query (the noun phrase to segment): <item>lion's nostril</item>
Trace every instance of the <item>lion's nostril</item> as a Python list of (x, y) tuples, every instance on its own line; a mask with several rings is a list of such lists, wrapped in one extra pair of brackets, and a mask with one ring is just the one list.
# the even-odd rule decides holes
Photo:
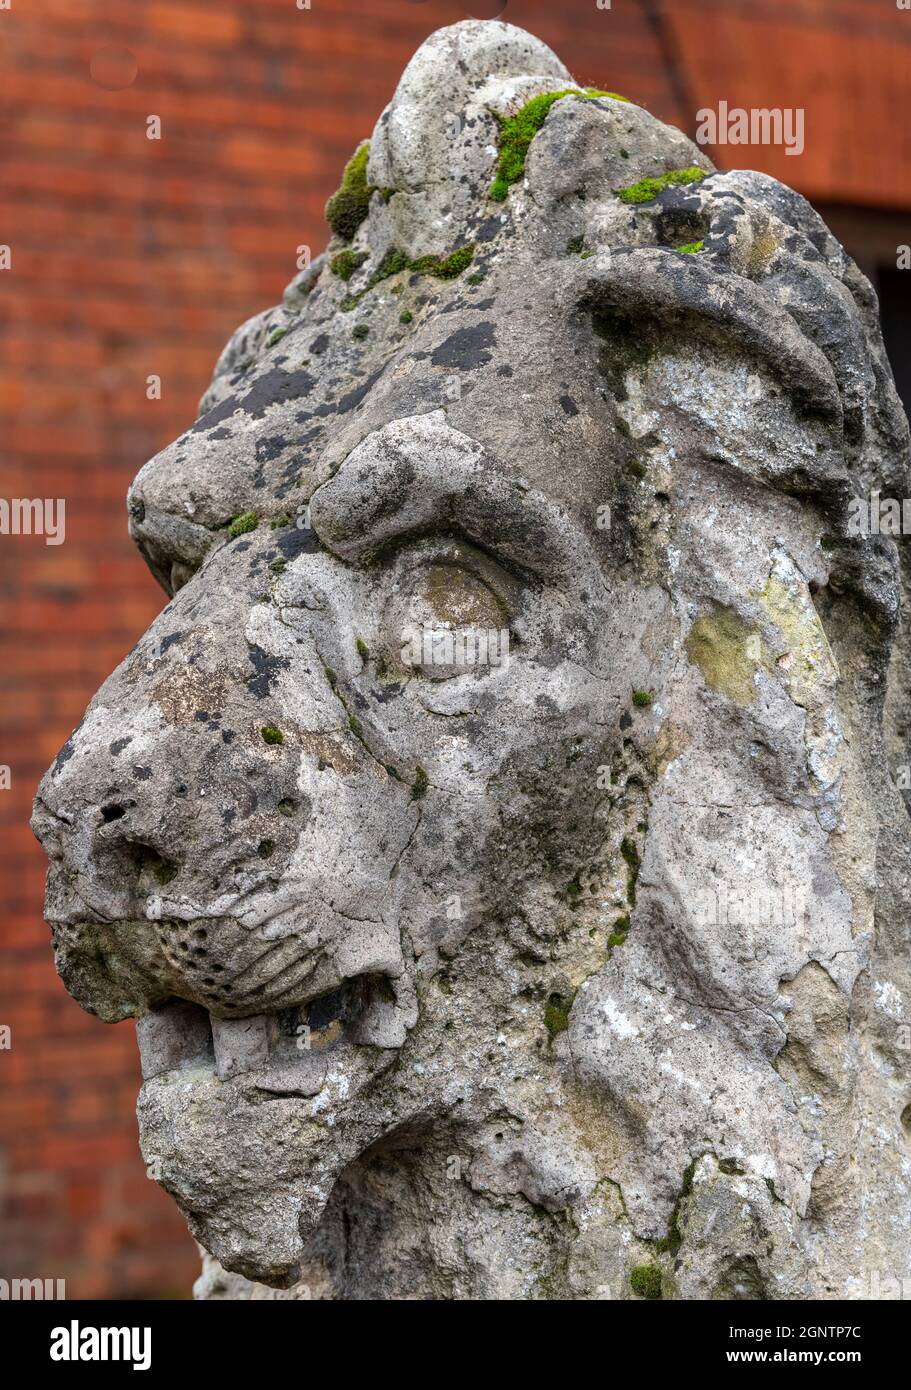
[(126, 809), (123, 805), (117, 804), (111, 804), (101, 808), (101, 812), (104, 822), (108, 823), (121, 818), (126, 814)]
[(151, 875), (159, 884), (163, 886), (171, 882), (177, 875), (179, 871), (178, 865), (166, 859), (156, 850), (147, 844), (133, 843), (130, 848), (137, 872), (140, 876), (144, 873)]

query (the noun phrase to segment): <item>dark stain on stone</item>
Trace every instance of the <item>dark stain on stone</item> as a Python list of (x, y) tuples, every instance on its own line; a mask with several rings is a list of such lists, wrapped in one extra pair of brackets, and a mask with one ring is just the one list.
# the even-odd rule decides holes
[(499, 216), (493, 216), (484, 221), (477, 229), (475, 233), (475, 240), (478, 242), (487, 242), (492, 241), (502, 227)]
[(74, 754), (75, 750), (74, 738), (78, 728), (64, 744), (57, 755), (54, 762), (52, 775), (56, 775)]
[(253, 418), (262, 418), (270, 406), (307, 396), (316, 384), (316, 379), (306, 370), (287, 372), (273, 367), (258, 379), (244, 396), (232, 396), (213, 408), (199, 421), (190, 428), (193, 433), (207, 432), (214, 426), (229, 418), (239, 409)]
[(276, 545), (282, 556), (289, 560), (303, 554), (314, 554), (319, 552), (321, 547), (318, 538), (311, 527), (299, 527), (295, 525), (279, 533), (276, 538)]
[(478, 368), (490, 361), (491, 353), (486, 350), (496, 345), (495, 327), (492, 321), (484, 321), (476, 325), (462, 328), (451, 335), (432, 352), (431, 359), (432, 366), (455, 368), (459, 370), (470, 370)]
[(286, 464), (282, 472), (282, 477), (286, 479), (291, 478), (301, 469), (311, 466), (308, 461), (299, 455), (294, 455)]
[(290, 666), (290, 659), (286, 657), (276, 657), (255, 646), (250, 646), (248, 654), (255, 673), (247, 683), (247, 687), (254, 696), (262, 700), (270, 694), (274, 681), (280, 672)]
[(381, 368), (368, 377), (366, 381), (359, 387), (343, 396), (338, 403), (338, 413), (343, 414), (355, 408), (365, 397), (382, 374), (384, 368)]
[(255, 448), (255, 456), (258, 462), (267, 462), (271, 461), (280, 455), (288, 445), (287, 439), (282, 436), (271, 436), (266, 438), (257, 440)]

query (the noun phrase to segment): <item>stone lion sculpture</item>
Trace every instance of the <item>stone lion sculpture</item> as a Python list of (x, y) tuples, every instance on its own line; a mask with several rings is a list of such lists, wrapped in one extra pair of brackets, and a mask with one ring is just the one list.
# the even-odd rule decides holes
[(863, 1295), (873, 1273), (909, 1267), (909, 819), (894, 773), (905, 756), (902, 687), (909, 659), (899, 547), (889, 536), (850, 538), (844, 521), (852, 498), (908, 492), (909, 436), (885, 359), (872, 289), (802, 196), (757, 172), (716, 172), (699, 147), (619, 95), (580, 88), (544, 44), (505, 23), (466, 21), (423, 43), (327, 210), (334, 238), (272, 309), (243, 324), (222, 354), (196, 423), (140, 471), (129, 493), (130, 532), (171, 601), (100, 691), (40, 785), (33, 824), (51, 859), (46, 905), (61, 978), (80, 1004), (107, 1022), (136, 1017), (144, 1077), (138, 1110), (144, 1157), (207, 1253), (202, 1297), (831, 1299)]

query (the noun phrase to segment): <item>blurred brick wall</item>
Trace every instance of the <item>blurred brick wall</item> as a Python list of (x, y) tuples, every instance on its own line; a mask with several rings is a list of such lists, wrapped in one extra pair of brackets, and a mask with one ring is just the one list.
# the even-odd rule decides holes
[[(725, 43), (754, 44), (717, 3), (672, 5), (616, 0), (608, 12), (589, 0), (467, 1), (468, 11), (454, 0), (312, 0), (308, 11), (289, 0), (81, 0), (16, 0), (0, 14), (0, 243), (12, 247), (12, 267), (0, 274), (0, 497), (65, 497), (66, 544), (48, 547), (38, 537), (0, 537), (0, 763), (12, 767), (12, 788), (0, 793), (0, 1024), (12, 1027), (12, 1049), (0, 1052), (0, 1277), (65, 1277), (70, 1296), (185, 1295), (197, 1268), (195, 1250), (171, 1202), (144, 1174), (132, 1115), (139, 1078), (132, 1023), (108, 1028), (83, 1014), (57, 983), (41, 913), (44, 862), (26, 824), (35, 785), (103, 678), (130, 648), (165, 601), (127, 539), (124, 508), (126, 485), (142, 463), (190, 422), (218, 351), (239, 321), (279, 299), (301, 242), (320, 250), (325, 238), (321, 208), (353, 146), (369, 132), (414, 47), (439, 24), (498, 13), (535, 31), (558, 51), (579, 79), (616, 90), (692, 131), (694, 101), (733, 99), (713, 27), (725, 20)], [(763, 22), (763, 62), (775, 62), (775, 24), (790, 23), (790, 77), (815, 58), (814, 26), (835, 25), (850, 44), (853, 25), (882, 22), (862, 0), (780, 5), (751, 5), (748, 23)], [(137, 64), (135, 80), (118, 91), (101, 86), (91, 75), (92, 57), (108, 47), (129, 49)], [(838, 194), (838, 169), (786, 158), (776, 172), (815, 191), (813, 168)], [(739, 82), (758, 90), (748, 55), (739, 51)], [(162, 400), (146, 399), (148, 375), (161, 376)], [(146, 139), (148, 115), (161, 117), (163, 139)], [(778, 152), (752, 151), (743, 161), (761, 167)]]

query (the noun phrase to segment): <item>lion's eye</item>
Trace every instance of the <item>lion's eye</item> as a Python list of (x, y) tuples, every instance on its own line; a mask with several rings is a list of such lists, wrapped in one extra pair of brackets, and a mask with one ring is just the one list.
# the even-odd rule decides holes
[(418, 605), (425, 606), (439, 624), (455, 627), (466, 626), (490, 628), (502, 626), (505, 615), (505, 607), (485, 583), (457, 565), (441, 563), (433, 565), (422, 581), (417, 597)]
[(432, 544), (420, 546), (400, 564), (384, 614), (384, 642), (391, 666), (399, 672), (439, 680), (465, 674), (483, 675), (504, 664), (508, 656), (512, 624), (521, 602), (522, 586), (490, 557), (466, 544), (444, 546)]

